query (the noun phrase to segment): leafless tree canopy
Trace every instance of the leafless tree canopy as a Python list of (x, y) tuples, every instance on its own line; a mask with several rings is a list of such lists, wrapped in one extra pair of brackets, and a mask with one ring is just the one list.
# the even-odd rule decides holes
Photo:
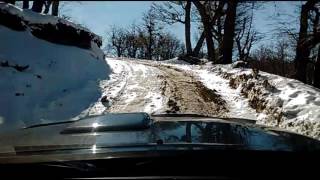
[[(256, 45), (262, 42), (264, 35), (256, 29), (254, 21), (256, 11), (263, 6), (264, 2), (244, 1), (193, 1), (170, 1), (153, 3), (148, 11), (143, 14), (141, 24), (133, 24), (128, 27), (123, 27), (116, 25), (109, 29), (106, 48), (108, 52), (113, 53), (117, 56), (121, 56), (154, 60), (160, 60), (169, 59), (178, 56), (186, 59), (190, 58), (194, 59), (205, 57), (214, 63), (227, 64), (237, 60), (247, 61), (253, 66), (261, 69), (265, 71), (296, 79), (320, 88), (320, 2), (313, 0), (301, 2), (297, 9), (296, 15), (300, 18), (296, 19), (278, 10), (271, 18), (276, 21), (271, 25), (276, 28), (273, 30), (274, 38), (271, 44)], [(55, 15), (67, 19), (71, 18), (65, 14), (60, 12), (65, 2), (55, 1), (57, 0), (47, 1), (38, 0), (33, 2), (32, 7), (29, 6), (29, 1), (20, 2), (21, 7), (25, 9), (31, 8), (34, 11), (40, 13)], [(182, 24), (184, 27), (184, 44), (172, 34), (164, 30), (168, 27), (174, 24)], [(193, 26), (197, 26), (200, 31), (192, 35), (191, 30)], [(279, 17), (286, 16), (290, 18), (284, 20), (279, 18)], [(16, 4), (16, 1), (6, 1), (7, 3)], [(191, 39), (198, 40), (192, 43)]]

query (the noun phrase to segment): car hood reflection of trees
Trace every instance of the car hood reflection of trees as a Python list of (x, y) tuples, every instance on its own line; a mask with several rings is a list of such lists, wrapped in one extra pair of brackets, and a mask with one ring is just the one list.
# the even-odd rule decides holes
[[(128, 114), (98, 116), (75, 122), (71, 122), (39, 126), (35, 126), (31, 128), (21, 129), (0, 135), (0, 163), (7, 163), (12, 161), (16, 158), (30, 157), (30, 155), (38, 155), (42, 161), (50, 160), (50, 156), (64, 160), (69, 159), (77, 155), (82, 155), (77, 158), (97, 158), (99, 154), (109, 155), (107, 153), (141, 151), (159, 151), (168, 149), (173, 150), (179, 150), (188, 149), (195, 150), (199, 148), (212, 149), (251, 150), (276, 151), (320, 151), (320, 141), (300, 135), (259, 126), (253, 124), (236, 122), (217, 118), (203, 117), (149, 117), (148, 115), (136, 113)], [(58, 153), (59, 157), (55, 157)]]

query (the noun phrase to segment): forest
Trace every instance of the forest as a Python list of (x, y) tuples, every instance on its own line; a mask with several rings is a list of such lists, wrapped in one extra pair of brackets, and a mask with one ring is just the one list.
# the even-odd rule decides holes
[[(320, 88), (320, 31), (319, 18), (320, 2), (312, 0), (310, 1), (302, 2), (298, 12), (300, 18), (296, 29), (289, 29), (285, 22), (278, 22), (276, 36), (273, 44), (263, 44), (254, 49), (252, 47), (262, 41), (264, 37), (263, 33), (258, 32), (253, 23), (254, 15), (254, 11), (263, 7), (266, 2), (242, 1), (164, 1), (160, 3), (153, 3), (147, 12), (143, 14), (141, 23), (134, 23), (128, 27), (123, 27), (119, 24), (113, 25), (107, 35), (107, 43), (104, 51), (113, 53), (115, 56), (133, 58), (153, 60), (165, 60), (177, 57), (193, 64), (200, 64), (202, 57), (216, 64), (229, 64), (235, 61), (244, 61), (249, 67), (258, 69), (267, 72), (299, 80), (310, 85)], [(35, 1), (29, 8), (29, 1), (23, 1), (23, 9), (31, 9), (36, 12), (47, 14), (51, 11), (51, 15), (71, 19), (69, 17), (59, 14), (59, 1), (41, 1)], [(184, 41), (180, 40), (173, 34), (165, 30), (164, 26), (169, 26), (180, 22), (184, 27)], [(198, 26), (199, 34), (192, 34), (191, 29), (194, 24)], [(7, 3), (16, 4), (14, 0)], [(198, 40), (192, 43), (192, 39)]]

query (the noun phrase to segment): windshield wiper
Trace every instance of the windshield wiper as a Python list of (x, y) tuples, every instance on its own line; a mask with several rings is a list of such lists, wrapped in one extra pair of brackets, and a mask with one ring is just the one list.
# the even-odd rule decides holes
[(72, 123), (77, 121), (79, 120), (68, 120), (70, 121), (65, 121), (53, 122), (47, 123), (37, 124), (25, 127), (22, 129), (27, 129), (39, 127), (46, 126), (56, 125), (61, 124)]

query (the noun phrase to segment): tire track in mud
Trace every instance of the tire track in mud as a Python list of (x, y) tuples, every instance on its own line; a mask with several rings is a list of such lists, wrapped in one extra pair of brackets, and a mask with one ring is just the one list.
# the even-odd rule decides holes
[[(117, 68), (121, 69), (121, 71), (116, 73), (113, 73), (111, 79), (107, 80), (104, 80), (100, 82), (100, 86), (102, 90), (102, 94), (98, 101), (90, 106), (87, 110), (83, 112), (78, 116), (79, 118), (84, 117), (91, 115), (98, 115), (106, 113), (108, 109), (114, 103), (119, 101), (123, 95), (125, 90), (128, 83), (128, 76), (129, 78), (131, 71), (132, 73), (132, 67), (131, 67), (121, 63), (116, 65), (116, 69)], [(102, 103), (102, 98), (106, 98), (108, 102), (107, 105)], [(116, 92), (117, 93), (112, 93), (112, 92)]]
[[(154, 81), (154, 80), (159, 72), (155, 74), (152, 72), (158, 70), (153, 67), (149, 67), (149, 66), (145, 68), (145, 65), (139, 64), (135, 62), (131, 62), (127, 60), (116, 60), (121, 61), (126, 68), (123, 70), (127, 71), (125, 79), (126, 82), (124, 87), (113, 99), (112, 97), (111, 106), (106, 109), (105, 112), (133, 112), (146, 111), (150, 113), (158, 110), (159, 105), (155, 104), (154, 99), (159, 99), (155, 101), (157, 102), (161, 101), (161, 97), (157, 96), (157, 91), (159, 93), (160, 81)], [(163, 103), (159, 103), (160, 105)]]
[(168, 113), (193, 113), (211, 116), (225, 117), (228, 111), (225, 100), (213, 90), (210, 89), (205, 86), (191, 74), (186, 72), (185, 71), (171, 66), (160, 64), (151, 63), (145, 62), (138, 62), (139, 64), (143, 64), (147, 66), (151, 66), (156, 68), (162, 72), (162, 73), (156, 76), (161, 80), (161, 93), (165, 98), (166, 105), (165, 112)]

